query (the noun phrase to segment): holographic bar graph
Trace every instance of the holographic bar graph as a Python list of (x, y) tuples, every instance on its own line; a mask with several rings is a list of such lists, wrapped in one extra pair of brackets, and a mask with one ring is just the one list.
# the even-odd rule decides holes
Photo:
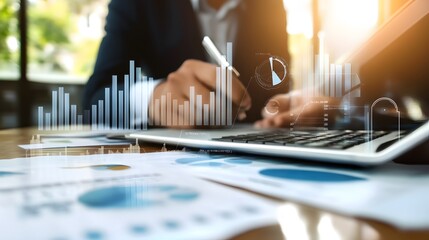
[[(233, 121), (232, 112), (232, 101), (230, 97), (232, 93), (232, 69), (225, 67), (223, 71), (219, 66), (215, 72), (222, 75), (216, 77), (216, 84), (219, 88), (214, 91), (209, 92), (208, 96), (203, 96), (201, 93), (197, 92), (195, 86), (189, 86), (189, 101), (185, 101), (180, 105), (178, 99), (173, 99), (170, 92), (151, 100), (155, 103), (153, 107), (154, 115), (153, 114), (155, 120), (154, 125), (173, 126), (232, 126)], [(205, 98), (209, 102), (203, 102)]]
[(312, 45), (308, 51), (308, 57), (304, 59), (304, 65), (308, 70), (302, 74), (304, 79), (302, 86), (302, 92), (307, 99), (314, 97), (326, 96), (335, 98), (350, 97), (360, 97), (360, 91), (358, 88), (360, 84), (360, 81), (357, 75), (352, 73), (352, 65), (348, 63), (339, 64), (330, 62), (330, 55), (325, 52), (324, 47), (324, 38), (323, 34), (319, 34), (319, 54), (314, 54)]
[[(122, 130), (126, 129), (147, 130), (149, 126), (231, 126), (233, 122), (232, 111), (232, 84), (233, 76), (232, 69), (225, 66), (216, 67), (215, 89), (208, 92), (201, 92), (194, 86), (189, 86), (189, 98), (185, 100), (176, 99), (171, 92), (166, 93), (155, 99), (151, 92), (155, 86), (154, 79), (143, 75), (141, 67), (136, 67), (135, 61), (129, 61), (129, 72), (123, 75), (123, 81), (119, 80), (118, 75), (111, 75), (111, 85), (104, 88), (104, 98), (96, 100), (88, 109), (80, 109), (77, 104), (71, 102), (70, 93), (66, 92), (64, 86), (52, 91), (51, 107), (38, 106), (37, 111), (38, 129), (47, 131), (64, 130)], [(232, 44), (228, 42), (226, 59), (232, 63)]]

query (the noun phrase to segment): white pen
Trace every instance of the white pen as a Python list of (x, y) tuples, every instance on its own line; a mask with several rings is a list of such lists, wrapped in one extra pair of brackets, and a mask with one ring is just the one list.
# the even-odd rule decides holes
[(230, 65), (225, 58), (220, 52), (209, 37), (207, 36), (206, 35), (203, 39), (202, 44), (210, 56), (221, 66), (226, 66), (227, 68), (231, 67), (232, 70), (237, 77), (241, 76), (240, 75), (240, 74), (234, 67)]
[[(238, 78), (241, 74), (232, 66), (231, 65), (220, 52), (209, 37), (205, 36), (203, 39), (202, 44), (210, 56), (221, 66), (226, 66), (226, 67), (231, 69)], [(244, 120), (247, 116), (245, 112), (247, 112), (245, 110), (241, 109), (238, 112), (238, 119), (240, 120)]]

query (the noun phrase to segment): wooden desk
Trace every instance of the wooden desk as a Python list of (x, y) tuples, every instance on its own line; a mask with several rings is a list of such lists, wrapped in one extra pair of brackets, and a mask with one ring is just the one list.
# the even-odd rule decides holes
[[(239, 235), (234, 238), (239, 240), (256, 239), (349, 239), (385, 239), (389, 240), (394, 239), (429, 239), (429, 230), (419, 231), (401, 231), (390, 226), (379, 222), (340, 215), (294, 202), (281, 201), (284, 205), (282, 212), (279, 216), (279, 225), (256, 229)], [(0, 131), (0, 159), (11, 158), (24, 157), (27, 153), (16, 145), (20, 144), (28, 144), (32, 135), (37, 134), (37, 130), (33, 128), (4, 130)], [(146, 152), (152, 152), (161, 150), (161, 146), (144, 144), (143, 146)], [(81, 149), (82, 153), (87, 150)]]

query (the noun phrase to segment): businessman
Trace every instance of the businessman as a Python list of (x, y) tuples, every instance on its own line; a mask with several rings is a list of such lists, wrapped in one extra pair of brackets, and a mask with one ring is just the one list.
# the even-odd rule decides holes
[[(195, 92), (203, 96), (203, 104), (208, 102), (209, 93), (215, 89), (215, 71), (217, 66), (208, 56), (201, 44), (203, 36), (208, 35), (224, 54), (227, 42), (233, 42), (233, 65), (240, 73), (240, 78), (234, 76), (232, 82), (233, 90), (232, 95), (227, 97), (231, 99), (235, 110), (239, 112), (247, 111), (246, 115), (238, 114), (236, 119), (253, 122), (262, 118), (261, 111), (269, 99), (275, 95), (284, 105), (280, 107), (286, 110), (290, 96), (284, 96), (288, 91), (291, 84), (290, 80), (284, 82), (275, 89), (267, 90), (260, 86), (254, 78), (255, 69), (261, 62), (261, 55), (268, 54), (280, 56), (290, 64), (290, 58), (287, 47), (288, 41), (286, 30), (286, 15), (282, 0), (126, 0), (128, 1), (112, 0), (109, 6), (109, 11), (106, 21), (106, 34), (101, 43), (93, 74), (88, 81), (84, 94), (84, 101), (87, 108), (103, 96), (105, 87), (109, 87), (111, 83), (111, 75), (127, 75), (129, 60), (135, 60), (137, 66), (141, 66), (144, 75), (157, 79), (156, 86), (151, 90), (154, 100), (170, 91), (173, 99), (178, 99), (179, 104), (189, 100), (189, 86), (195, 86)], [(259, 126), (266, 127), (278, 123), (272, 120), (257, 122)], [(157, 123), (155, 116), (148, 116)], [(172, 112), (179, 117), (179, 112)]]

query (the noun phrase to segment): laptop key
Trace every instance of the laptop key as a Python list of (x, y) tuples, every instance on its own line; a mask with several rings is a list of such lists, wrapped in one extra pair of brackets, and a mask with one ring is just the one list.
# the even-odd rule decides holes
[(226, 142), (232, 142), (232, 139), (230, 138), (225, 138), (221, 137), (223, 138), (214, 138), (211, 140)]
[(268, 141), (264, 143), (267, 145), (271, 145), (280, 146), (284, 146), (285, 144), (285, 142), (284, 141), (280, 141), (274, 140), (276, 141)]
[(313, 142), (306, 144), (305, 145), (305, 146), (310, 147), (325, 147), (329, 145), (330, 144), (332, 143), (329, 141), (319, 141), (317, 142)]

